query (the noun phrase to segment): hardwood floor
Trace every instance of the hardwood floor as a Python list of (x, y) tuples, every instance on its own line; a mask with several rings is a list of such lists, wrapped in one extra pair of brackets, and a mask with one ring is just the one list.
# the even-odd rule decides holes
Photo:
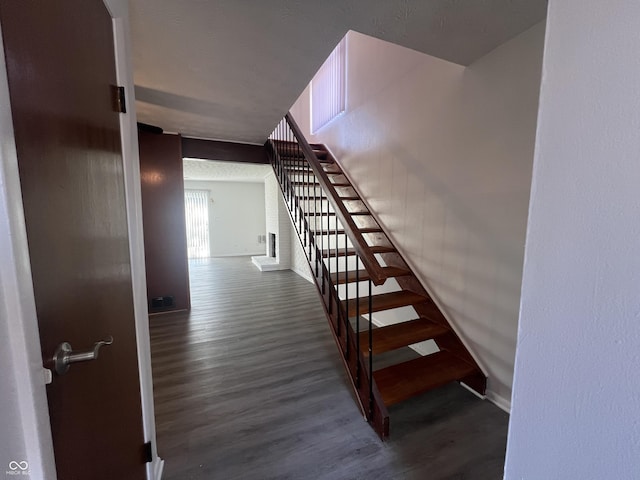
[(259, 272), (248, 257), (193, 260), (190, 265), (192, 301), (192, 312), (155, 316), (150, 319), (155, 402), (159, 456), (165, 459), (164, 480), (214, 479), (227, 480), (289, 479), (293, 480), (418, 479), (494, 480), (502, 478), (508, 416), (489, 402), (480, 401), (456, 383), (392, 407), (391, 440), (382, 443), (375, 432), (364, 421), (353, 398), (315, 288), (292, 271)]

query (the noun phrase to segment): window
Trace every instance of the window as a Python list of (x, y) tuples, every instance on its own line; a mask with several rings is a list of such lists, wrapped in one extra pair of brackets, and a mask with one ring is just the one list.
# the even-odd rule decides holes
[(209, 235), (209, 211), (208, 207), (209, 199), (209, 192), (205, 190), (185, 190), (185, 207), (186, 227), (188, 254), (188, 258), (206, 258), (210, 256)]
[(312, 133), (316, 133), (321, 128), (340, 114), (345, 111), (345, 94), (346, 84), (345, 80), (346, 72), (346, 36), (340, 42), (324, 63), (320, 68), (312, 80), (311, 85), (311, 117)]

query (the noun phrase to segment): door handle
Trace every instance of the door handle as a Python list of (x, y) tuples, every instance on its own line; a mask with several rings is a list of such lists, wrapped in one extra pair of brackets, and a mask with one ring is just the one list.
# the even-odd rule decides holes
[(54, 367), (57, 374), (60, 375), (67, 373), (71, 364), (81, 362), (93, 360), (97, 359), (100, 348), (103, 346), (111, 345), (113, 342), (113, 337), (109, 336), (105, 340), (96, 342), (91, 350), (83, 352), (74, 353), (71, 346), (68, 342), (61, 343), (57, 348), (53, 357)]

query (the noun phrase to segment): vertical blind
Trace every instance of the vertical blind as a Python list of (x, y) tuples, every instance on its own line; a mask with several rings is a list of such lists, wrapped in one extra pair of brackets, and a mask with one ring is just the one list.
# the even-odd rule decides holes
[(320, 68), (312, 80), (311, 85), (311, 107), (312, 133), (316, 133), (321, 128), (345, 110), (345, 104), (346, 36), (340, 42), (324, 63)]
[(208, 209), (209, 197), (209, 192), (205, 190), (185, 190), (185, 209), (188, 255), (189, 258), (205, 258), (210, 256), (209, 237), (209, 213)]

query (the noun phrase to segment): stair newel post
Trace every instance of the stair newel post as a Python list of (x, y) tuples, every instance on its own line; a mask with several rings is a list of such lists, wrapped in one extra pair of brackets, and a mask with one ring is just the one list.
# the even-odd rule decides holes
[(359, 261), (359, 255), (356, 255), (356, 268), (355, 272), (356, 280), (356, 326), (355, 330), (356, 340), (356, 385), (359, 389), (360, 385), (360, 378), (361, 370), (360, 361), (358, 360), (358, 356), (360, 352), (360, 296)]
[(346, 356), (348, 360), (350, 352), (349, 341), (349, 311), (350, 313), (349, 304), (349, 271), (347, 250), (348, 248), (347, 235), (345, 231), (344, 236), (344, 241), (345, 263), (345, 285), (346, 313), (344, 321), (345, 323), (346, 347)]
[(372, 302), (372, 281), (370, 278), (369, 282), (368, 297), (368, 310), (369, 314), (368, 333), (368, 351), (369, 355), (368, 359), (369, 365), (369, 418), (372, 419), (373, 417), (374, 400), (373, 397), (373, 347), (372, 331), (373, 319), (372, 314), (373, 309)]

